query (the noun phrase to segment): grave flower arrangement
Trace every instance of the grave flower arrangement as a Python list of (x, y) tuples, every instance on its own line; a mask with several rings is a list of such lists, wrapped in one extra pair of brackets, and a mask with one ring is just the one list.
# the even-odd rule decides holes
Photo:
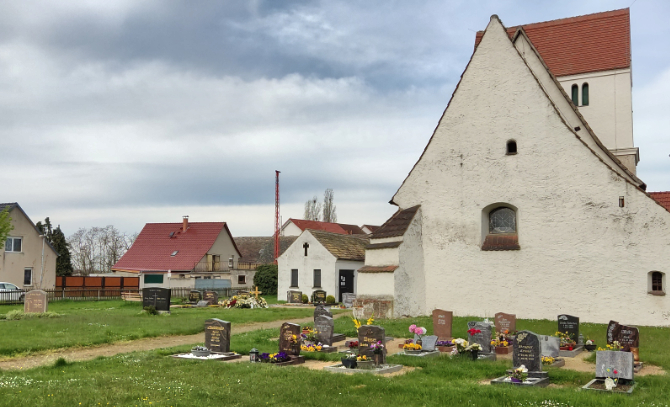
[(301, 345), (301, 350), (307, 352), (319, 352), (323, 349), (322, 348), (323, 345), (319, 343), (320, 344), (313, 345), (315, 344), (309, 345)]
[(262, 353), (260, 356), (261, 362), (266, 363), (281, 363), (290, 360), (289, 356), (284, 352), (279, 352), (271, 354), (267, 353)]
[(606, 344), (606, 348), (598, 347), (599, 352), (600, 351), (621, 351), (623, 348), (619, 342), (620, 341), (613, 341), (613, 343), (611, 344)]
[(576, 343), (572, 336), (567, 332), (564, 333), (559, 331), (555, 333), (555, 337), (556, 336), (560, 338), (560, 349), (563, 350), (567, 350), (571, 351), (575, 348), (576, 344)]
[(466, 347), (465, 350), (467, 352), (478, 352), (482, 350), (482, 349), (481, 345), (477, 343), (473, 343)]
[(436, 346), (441, 346), (450, 347), (455, 346), (454, 342), (453, 342), (449, 340), (445, 341), (438, 341), (436, 342)]
[(589, 352), (594, 351), (597, 347), (597, 346), (594, 340), (588, 339), (585, 343), (585, 347)]
[(372, 349), (374, 354), (379, 354), (383, 353), (384, 347), (384, 345), (380, 342), (382, 341), (379, 341), (375, 343), (371, 343), (369, 346), (371, 350)]
[(453, 340), (453, 342), (456, 346), (452, 352), (452, 354), (461, 354), (466, 352), (466, 349), (469, 345), (468, 341), (465, 340), (461, 338), (458, 338)]
[(526, 380), (526, 379), (528, 375), (528, 369), (523, 365), (522, 365), (517, 368), (513, 370), (511, 375), (509, 376), (512, 382), (519, 383), (521, 383)]
[(358, 348), (359, 344), (359, 342), (357, 341), (350, 341), (348, 346), (349, 346), (350, 349), (357, 348)]
[(404, 344), (403, 347), (404, 350), (417, 351), (418, 351), (422, 350), (422, 346), (418, 344), (410, 343), (408, 344)]
[(424, 327), (418, 327), (417, 325), (413, 324), (409, 326), (409, 332), (414, 334), (418, 336), (419, 338), (420, 341), (421, 339), (421, 337), (427, 333), (427, 329)]
[[(355, 326), (357, 330), (362, 326), (362, 324), (360, 320), (354, 317), (351, 317), (352, 321), (353, 321)], [(374, 322), (374, 314), (373, 314), (367, 319), (366, 324), (367, 325), (372, 325)]]
[(240, 294), (233, 297), (227, 300), (222, 301), (221, 304), (223, 307), (230, 308), (267, 308), (269, 307), (265, 299), (261, 297), (256, 298), (247, 294)]
[(541, 359), (542, 364), (545, 365), (551, 365), (555, 362), (555, 358), (547, 356), (542, 356)]
[(481, 333), (481, 330), (473, 328), (472, 328), (467, 331), (470, 336), (475, 336), (473, 335), (477, 334)]
[(366, 355), (353, 355), (357, 357), (355, 359), (358, 361), (369, 361), (369, 360)]
[(313, 329), (308, 328), (306, 333), (303, 329), (303, 333), (301, 334), (301, 338), (303, 342), (316, 342), (317, 340), (317, 336), (316, 338), (317, 331)]

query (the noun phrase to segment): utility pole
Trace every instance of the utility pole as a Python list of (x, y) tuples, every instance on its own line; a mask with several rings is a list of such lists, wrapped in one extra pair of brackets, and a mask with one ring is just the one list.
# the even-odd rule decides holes
[(280, 246), (279, 248), (280, 241), (279, 237), (280, 229), (280, 211), (279, 204), (280, 206), (279, 183), (279, 177), (280, 171), (276, 170), (275, 200), (275, 227), (274, 258), (274, 263), (277, 264), (277, 259), (280, 254)]

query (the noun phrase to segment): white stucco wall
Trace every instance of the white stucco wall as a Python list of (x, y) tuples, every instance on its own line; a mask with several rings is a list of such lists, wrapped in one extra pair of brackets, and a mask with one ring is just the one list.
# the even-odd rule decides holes
[(303, 231), (294, 224), (292, 222), (288, 222), (282, 229), (281, 232), (281, 236), (299, 236)]
[[(282, 300), (286, 300), (286, 293), (289, 289), (299, 291), (310, 296), (312, 292), (318, 289), (322, 289), (326, 291), (328, 295), (332, 295), (336, 296), (337, 291), (336, 258), (321, 245), (307, 229), (294, 242), (278, 259), (278, 299)], [(321, 269), (321, 281), (322, 287), (313, 287), (313, 269)], [(290, 287), (291, 279), (291, 269), (299, 269), (298, 283), (298, 287)], [(304, 256), (304, 243), (309, 243), (308, 256)]]
[(419, 208), (403, 237), (403, 242), (399, 249), (399, 257), (400, 261), (399, 266), (394, 273), (395, 296), (394, 309), (394, 317), (411, 316), (425, 314), (426, 306), (426, 276), (424, 268), (424, 258), (422, 236), (422, 210)]
[[(670, 298), (647, 294), (648, 271), (670, 272), (670, 213), (645, 194), (612, 171), (568, 129), (514, 48), (498, 20), (494, 18), (476, 51), (427, 149), (393, 199), (402, 209), (422, 204), (422, 242), (425, 277), (425, 307), (419, 312), (426, 315), (435, 308), (450, 309), (457, 315), (491, 316), (502, 307), (522, 318), (554, 318), (563, 313), (579, 316), (583, 322), (605, 323), (611, 319), (639, 325), (666, 325), (670, 323)], [(482, 209), (495, 202), (506, 202), (518, 208), (519, 240), (521, 251), (481, 251)], [(504, 155), (505, 142), (516, 138), (519, 148), (518, 155)], [(618, 207), (619, 196), (625, 197), (625, 208)]]
[(357, 280), (357, 284), (356, 297), (373, 297), (392, 298), (395, 293), (394, 273), (358, 273)]
[[(386, 248), (382, 249), (366, 250), (365, 259), (365, 265), (370, 266), (380, 266), (399, 265), (399, 251), (398, 246), (394, 248)], [(376, 239), (371, 241), (371, 244), (378, 243)]]

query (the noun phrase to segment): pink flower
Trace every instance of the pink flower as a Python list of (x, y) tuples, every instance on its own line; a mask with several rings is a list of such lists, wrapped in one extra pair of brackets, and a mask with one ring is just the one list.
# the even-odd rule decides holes
[(420, 332), (416, 332), (420, 335), (425, 335), (427, 333), (427, 329), (425, 327), (421, 327), (420, 329), (419, 327)]
[(411, 333), (415, 333), (416, 326), (417, 325), (413, 324), (409, 326), (409, 332)]

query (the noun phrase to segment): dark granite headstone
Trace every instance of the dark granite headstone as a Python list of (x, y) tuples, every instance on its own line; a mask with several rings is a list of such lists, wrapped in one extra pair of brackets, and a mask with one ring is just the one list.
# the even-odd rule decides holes
[(230, 352), (231, 324), (232, 323), (218, 319), (210, 319), (205, 322), (205, 345), (211, 352)]
[(508, 314), (500, 312), (495, 314), (494, 321), (495, 328), (498, 335), (505, 334), (506, 331), (510, 333), (516, 331), (516, 314)]
[(541, 352), (542, 356), (552, 357), (555, 358), (559, 357), (560, 349), (560, 339), (559, 337), (543, 335), (538, 335), (541, 343)]
[(302, 292), (298, 291), (294, 291), (290, 290), (292, 291), (288, 291), (287, 300), (288, 303), (302, 303)]
[(201, 292), (196, 290), (192, 290), (189, 294), (188, 301), (191, 303), (196, 303), (202, 300), (203, 298), (203, 296)]
[(24, 313), (43, 313), (47, 312), (48, 308), (48, 304), (47, 293), (41, 290), (32, 290), (25, 294), (24, 303)]
[(632, 352), (610, 351), (596, 351), (596, 378), (607, 378), (605, 377), (620, 378), (630, 380), (634, 380), (634, 358)]
[(203, 300), (207, 301), (209, 306), (210, 305), (217, 305), (218, 303), (218, 293), (214, 291), (205, 291), (204, 294)]
[(558, 331), (562, 333), (568, 333), (571, 339), (577, 342), (579, 338), (579, 318), (577, 317), (563, 314), (558, 316)]
[[(386, 340), (385, 329), (379, 326), (369, 325), (363, 325), (358, 330), (358, 338), (359, 344), (358, 351), (360, 355), (364, 355), (371, 359), (374, 354), (373, 349), (369, 348), (370, 344), (381, 342), (386, 347)], [(381, 364), (385, 363), (386, 348), (384, 348), (384, 352), (382, 352), (382, 357)]]
[(434, 335), (427, 335), (422, 337), (422, 350), (427, 351), (435, 351), (436, 347), (436, 344), (438, 340), (438, 336)]
[(433, 334), (438, 336), (439, 340), (452, 340), (452, 330), (453, 312), (439, 309), (435, 309), (432, 314), (433, 320)]
[(158, 311), (162, 311), (169, 312), (170, 310), (171, 290), (166, 288), (153, 287), (151, 288), (145, 288), (142, 290), (143, 298), (143, 307), (147, 307), (152, 306)]
[(317, 316), (328, 316), (332, 318), (333, 316), (329, 308), (327, 308), (323, 305), (319, 305), (315, 307), (315, 308), (313, 316), (315, 321)]
[(621, 346), (626, 350), (633, 348), (639, 348), (639, 332), (638, 328), (629, 326), (622, 325), (615, 321), (610, 321), (607, 331), (607, 343), (611, 345), (614, 341), (618, 341)]
[(528, 331), (522, 331), (516, 334), (513, 355), (513, 364), (514, 368), (518, 368), (519, 366), (523, 365), (527, 368), (529, 372), (538, 372), (542, 371), (541, 348), (540, 338), (532, 332)]
[[(279, 348), (279, 352), (284, 352), (290, 356), (300, 356), (300, 345), (299, 340), (301, 334), (301, 330), (300, 325), (292, 323), (285, 322), (281, 327), (280, 331)], [(293, 335), (298, 339), (298, 344), (292, 342)]]
[(478, 343), (482, 348), (482, 353), (492, 353), (491, 343), (492, 329), (492, 325), (489, 323), (477, 321), (472, 321), (468, 323), (468, 330), (473, 329), (482, 331), (480, 333), (476, 333), (473, 335), (467, 334), (469, 335), (468, 342), (472, 344), (473, 343)]
[(312, 301), (315, 304), (325, 304), (326, 302), (327, 295), (326, 291), (322, 290), (317, 290), (313, 292), (313, 296)]
[(318, 342), (325, 345), (332, 346), (333, 342), (333, 335), (334, 323), (333, 318), (325, 315), (321, 315), (314, 318), (314, 329), (316, 332), (316, 337)]

